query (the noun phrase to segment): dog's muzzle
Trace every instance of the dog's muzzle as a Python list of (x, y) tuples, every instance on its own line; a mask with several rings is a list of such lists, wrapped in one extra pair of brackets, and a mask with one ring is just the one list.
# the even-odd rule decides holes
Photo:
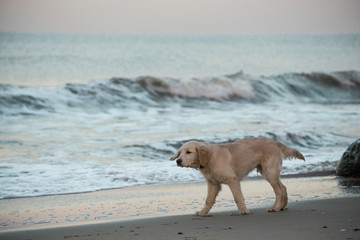
[(182, 166), (182, 159), (178, 159), (176, 160), (177, 166)]

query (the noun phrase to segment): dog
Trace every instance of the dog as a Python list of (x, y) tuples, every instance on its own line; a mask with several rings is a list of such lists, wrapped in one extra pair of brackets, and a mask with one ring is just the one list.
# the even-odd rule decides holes
[(244, 198), (240, 186), (240, 181), (256, 168), (259, 173), (269, 182), (275, 192), (276, 198), (275, 203), (267, 210), (270, 212), (277, 212), (285, 209), (288, 202), (287, 190), (280, 180), (280, 174), (282, 167), (282, 159), (291, 158), (297, 158), (305, 161), (304, 156), (297, 150), (280, 143), (267, 138), (261, 138), (248, 138), (229, 143), (217, 144), (213, 144), (206, 142), (189, 141), (183, 144), (178, 150), (176, 155), (170, 158), (170, 160), (176, 160), (177, 166), (199, 169), (206, 180), (208, 188), (206, 201), (204, 208), (200, 211), (195, 212), (194, 216), (205, 216), (210, 211), (221, 188), (221, 184), (227, 184), (231, 190), (240, 215), (250, 214), (244, 202)]

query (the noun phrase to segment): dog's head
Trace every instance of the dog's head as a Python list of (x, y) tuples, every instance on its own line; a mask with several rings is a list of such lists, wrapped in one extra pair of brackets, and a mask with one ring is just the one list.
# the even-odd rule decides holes
[(204, 143), (202, 143), (194, 141), (189, 141), (191, 142), (187, 142), (180, 147), (176, 155), (170, 158), (170, 160), (175, 160), (176, 158), (176, 162), (179, 167), (202, 168), (206, 167), (208, 163), (210, 156), (210, 152), (208, 146)]

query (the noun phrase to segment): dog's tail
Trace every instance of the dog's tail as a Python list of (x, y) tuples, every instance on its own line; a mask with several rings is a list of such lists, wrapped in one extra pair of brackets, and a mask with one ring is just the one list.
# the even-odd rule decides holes
[(305, 157), (297, 150), (293, 148), (291, 148), (279, 142), (276, 142), (276, 144), (280, 149), (282, 153), (284, 158), (294, 158), (301, 159), (305, 161)]

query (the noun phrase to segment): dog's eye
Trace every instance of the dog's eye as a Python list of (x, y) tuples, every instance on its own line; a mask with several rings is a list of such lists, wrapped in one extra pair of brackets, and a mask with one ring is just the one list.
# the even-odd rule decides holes
[(186, 151), (186, 154), (191, 154), (191, 152), (190, 151)]

